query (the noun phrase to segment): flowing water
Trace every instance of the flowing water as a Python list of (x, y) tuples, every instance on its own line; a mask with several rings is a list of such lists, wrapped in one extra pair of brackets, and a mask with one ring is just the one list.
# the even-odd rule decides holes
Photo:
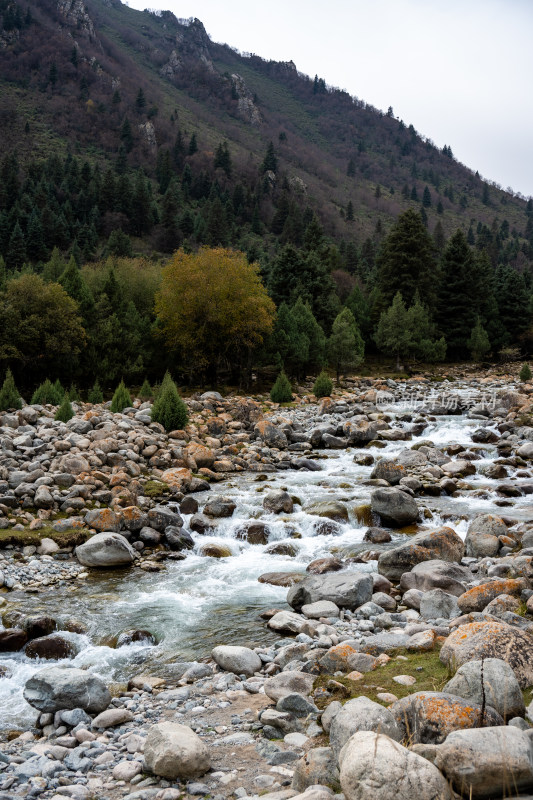
[[(148, 573), (136, 569), (108, 572), (93, 571), (81, 585), (57, 587), (48, 594), (9, 597), (25, 613), (43, 612), (62, 622), (75, 618), (87, 625), (87, 634), (64, 633), (79, 649), (70, 665), (90, 669), (108, 681), (121, 681), (138, 672), (168, 673), (172, 663), (207, 657), (215, 644), (256, 644), (277, 639), (258, 617), (259, 612), (272, 606), (285, 607), (287, 589), (257, 582), (264, 572), (303, 572), (312, 559), (331, 555), (352, 556), (363, 550), (379, 549), (362, 540), (367, 527), (356, 520), (353, 508), (369, 501), (372, 486), (365, 485), (372, 467), (355, 464), (356, 448), (340, 451), (321, 451), (321, 472), (285, 471), (258, 478), (257, 474), (244, 474), (216, 486), (216, 494), (232, 498), (237, 506), (233, 517), (218, 521), (215, 535), (194, 535), (195, 549), (182, 561), (167, 561), (162, 572)], [(495, 510), (497, 482), (484, 476), (481, 471), (498, 455), (493, 445), (476, 445), (483, 459), (475, 462), (478, 472), (467, 480), (479, 491), (456, 497), (422, 497), (417, 501), (433, 511), (432, 529), (444, 521), (465, 537), (468, 517)], [(22, 698), (22, 689), (26, 680), (38, 669), (53, 662), (36, 662), (19, 653), (11, 655), (0, 654), (0, 667), (6, 668), (6, 676), (0, 679), (0, 728), (26, 727), (36, 716)], [(385, 449), (365, 448), (364, 453), (389, 458), (418, 441), (431, 440), (437, 447), (456, 443), (472, 446), (471, 433), (480, 426), (480, 421), (452, 415), (434, 419), (419, 438), (389, 443)], [(315, 526), (319, 520), (302, 509), (321, 500), (339, 500), (347, 505), (351, 517), (338, 534), (316, 535)], [(265, 546), (249, 544), (236, 538), (236, 531), (243, 522), (259, 518), (270, 527), (269, 543), (288, 540), (297, 550), (296, 557), (268, 554)], [(276, 515), (265, 513), (261, 504), (267, 490), (284, 488), (299, 501), (291, 515)], [(154, 646), (138, 643), (116, 649), (109, 644), (122, 631), (134, 628), (150, 630), (159, 642)], [(197, 551), (201, 545), (212, 542), (230, 547), (233, 556), (219, 559), (200, 556)], [(521, 520), (530, 517), (529, 497), (512, 498), (512, 516)], [(358, 570), (376, 570), (376, 562), (355, 565)], [(405, 534), (395, 533), (391, 547), (405, 538)], [(197, 494), (200, 505), (206, 498)]]

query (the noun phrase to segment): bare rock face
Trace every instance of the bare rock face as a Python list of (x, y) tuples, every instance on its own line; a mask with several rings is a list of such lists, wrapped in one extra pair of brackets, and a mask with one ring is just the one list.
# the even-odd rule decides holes
[(76, 28), (78, 32), (82, 31), (89, 36), (96, 37), (94, 26), (85, 6), (83, 0), (58, 0), (57, 5), (58, 9), (65, 19), (68, 24)]
[(253, 95), (246, 85), (243, 78), (237, 74), (232, 74), (231, 78), (236, 95), (238, 99), (238, 113), (241, 118), (252, 125), (259, 125), (263, 121), (261, 113), (254, 101)]
[(169, 722), (164, 722), (153, 726), (149, 731), (146, 738), (144, 754), (147, 768), (156, 775), (170, 780), (192, 778), (203, 775), (210, 767), (210, 756), (206, 745), (190, 727)]

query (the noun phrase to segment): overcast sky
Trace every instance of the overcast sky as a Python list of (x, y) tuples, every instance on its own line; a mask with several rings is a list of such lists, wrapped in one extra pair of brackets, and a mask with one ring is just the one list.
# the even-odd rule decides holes
[(299, 71), (317, 76), (384, 111), (391, 105), (395, 115), (440, 146), (450, 145), (456, 158), (486, 178), (528, 196), (533, 195), (533, 109), (531, 84), (533, 79), (533, 0), (330, 0), (326, 3), (315, 0), (271, 0), (261, 3), (239, 0), (128, 0), (129, 7), (169, 9), (179, 18), (199, 17), (212, 39), (271, 60), (294, 61)]

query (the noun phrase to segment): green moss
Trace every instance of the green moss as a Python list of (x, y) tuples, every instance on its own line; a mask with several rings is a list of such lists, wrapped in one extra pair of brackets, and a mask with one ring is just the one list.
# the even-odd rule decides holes
[[(340, 676), (322, 675), (315, 680), (314, 688), (325, 688), (330, 680), (334, 680), (345, 688), (332, 693), (326, 698), (317, 698), (316, 703), (319, 708), (323, 708), (333, 700), (345, 701), (362, 695), (385, 706), (389, 704), (377, 698), (378, 693), (388, 692), (395, 695), (400, 699), (408, 695), (421, 691), (441, 691), (445, 684), (452, 677), (449, 668), (442, 664), (439, 658), (439, 647), (430, 652), (420, 653), (410, 653), (405, 650), (399, 650), (391, 654), (391, 660), (385, 665), (377, 668), (367, 673), (358, 681), (352, 681)], [(404, 686), (395, 682), (392, 677), (399, 675), (410, 675), (416, 678), (416, 683), (411, 686)], [(397, 656), (405, 656), (406, 660)]]
[(84, 529), (71, 529), (61, 532), (56, 531), (48, 527), (37, 530), (31, 530), (27, 528), (23, 530), (14, 530), (12, 529), (0, 530), (0, 549), (8, 545), (19, 546), (23, 546), (32, 545), (39, 546), (43, 538), (49, 538), (56, 542), (61, 548), (74, 547), (85, 542), (90, 536), (89, 532)]
[(161, 497), (170, 493), (170, 487), (166, 483), (153, 480), (149, 480), (145, 485), (143, 490), (144, 496), (148, 497), (153, 498)]

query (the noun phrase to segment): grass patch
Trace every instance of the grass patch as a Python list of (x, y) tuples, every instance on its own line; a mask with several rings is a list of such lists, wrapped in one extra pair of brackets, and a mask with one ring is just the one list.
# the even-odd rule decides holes
[[(400, 699), (408, 695), (422, 691), (441, 691), (446, 683), (452, 676), (449, 668), (442, 663), (439, 658), (440, 647), (434, 651), (422, 653), (410, 653), (405, 650), (399, 650), (391, 654), (391, 659), (385, 666), (380, 666), (365, 675), (358, 681), (352, 681), (343, 676), (321, 675), (315, 681), (314, 688), (326, 688), (329, 681), (332, 680), (342, 684), (345, 690), (330, 691), (330, 696), (323, 698), (319, 698), (314, 701), (321, 710), (333, 700), (337, 700), (341, 702), (361, 696), (365, 696), (372, 700), (385, 706), (389, 704), (378, 699), (377, 694), (384, 692), (392, 693)], [(416, 683), (411, 686), (404, 686), (395, 682), (393, 677), (398, 675), (410, 675), (416, 678)], [(405, 656), (408, 660), (399, 659), (398, 656)]]
[(156, 498), (165, 496), (170, 494), (170, 487), (166, 483), (154, 480), (150, 480), (145, 483), (143, 490), (145, 496), (151, 498)]
[(0, 549), (10, 545), (22, 547), (29, 545), (39, 546), (43, 538), (50, 538), (58, 544), (60, 548), (65, 548), (74, 547), (85, 542), (90, 536), (89, 531), (82, 529), (71, 529), (61, 532), (56, 531), (49, 527), (45, 527), (38, 530), (29, 530), (31, 529), (18, 530), (8, 529), (4, 530), (0, 530)]

